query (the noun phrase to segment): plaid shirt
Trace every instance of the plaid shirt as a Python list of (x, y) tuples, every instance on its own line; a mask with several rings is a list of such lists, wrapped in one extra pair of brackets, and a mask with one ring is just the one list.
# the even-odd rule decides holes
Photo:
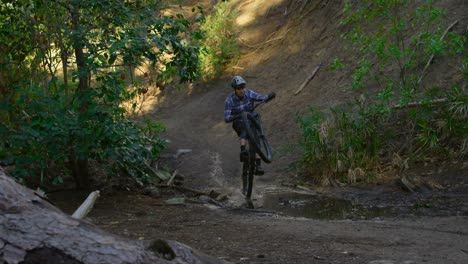
[(234, 92), (228, 95), (225, 101), (224, 119), (226, 123), (232, 122), (235, 117), (240, 114), (244, 111), (249, 111), (249, 112), (253, 110), (253, 105), (254, 101), (261, 101), (265, 100), (269, 97), (266, 95), (259, 94), (253, 91), (248, 89), (244, 89), (244, 95), (242, 99), (240, 99), (236, 96)]

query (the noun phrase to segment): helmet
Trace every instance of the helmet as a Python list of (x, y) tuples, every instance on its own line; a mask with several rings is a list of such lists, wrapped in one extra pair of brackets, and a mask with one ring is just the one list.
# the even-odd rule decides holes
[(232, 81), (231, 84), (232, 87), (234, 88), (238, 88), (243, 86), (247, 83), (246, 82), (241, 76), (235, 76)]

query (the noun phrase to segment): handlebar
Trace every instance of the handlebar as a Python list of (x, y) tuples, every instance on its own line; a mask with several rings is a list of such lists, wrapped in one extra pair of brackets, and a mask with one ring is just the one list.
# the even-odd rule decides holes
[(257, 103), (254, 103), (253, 106), (252, 111), (254, 111), (257, 107), (270, 101), (271, 99), (270, 100), (266, 99), (266, 100), (261, 101)]
[[(253, 105), (252, 112), (259, 106), (263, 104), (267, 103), (276, 97), (271, 97), (273, 98), (268, 98), (264, 100), (257, 103), (254, 102)], [(236, 116), (232, 119), (233, 121), (241, 118), (241, 114), (240, 114)]]

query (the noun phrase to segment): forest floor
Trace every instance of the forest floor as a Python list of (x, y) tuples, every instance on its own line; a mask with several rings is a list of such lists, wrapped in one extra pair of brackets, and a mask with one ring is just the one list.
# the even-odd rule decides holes
[[(163, 122), (167, 128), (166, 136), (171, 142), (160, 165), (183, 176), (184, 182), (182, 186), (208, 194), (212, 191), (225, 195), (227, 199), (218, 201), (207, 195), (197, 195), (187, 190), (166, 189), (136, 190), (132, 189), (115, 192), (104, 192), (87, 220), (110, 232), (134, 239), (154, 239), (159, 238), (179, 241), (213, 256), (235, 263), (458, 263), (468, 263), (468, 164), (465, 159), (454, 162), (432, 160), (412, 165), (406, 173), (411, 179), (420, 179), (422, 187), (414, 192), (406, 191), (398, 184), (399, 175), (386, 175), (386, 180), (375, 184), (359, 183), (336, 188), (314, 186), (297, 168), (300, 152), (297, 146), (300, 133), (295, 117), (295, 113), (304, 113), (309, 105), (323, 108), (351, 100), (357, 93), (347, 89), (350, 72), (332, 73), (325, 70), (336, 56), (352, 58), (342, 46), (339, 37), (344, 29), (337, 23), (341, 17), (342, 1), (310, 1), (307, 5), (300, 1), (273, 0), (269, 1), (236, 1), (239, 12), (237, 22), (242, 28), (239, 38), (244, 44), (241, 59), (217, 80), (191, 85), (188, 89), (149, 93), (142, 97), (141, 115)], [(238, 141), (231, 127), (223, 121), (224, 100), (231, 91), (229, 80), (236, 74), (245, 76), (249, 88), (265, 94), (275, 90), (277, 98), (259, 109), (265, 122), (266, 134), (274, 150), (274, 161), (264, 166), (267, 174), (255, 179), (252, 210), (240, 192), (240, 170)], [(468, 19), (467, 5), (465, 0), (440, 0), (435, 3), (448, 8), (449, 19), (458, 19), (460, 23), (456, 30), (465, 30)], [(72, 212), (87, 194), (71, 193), (54, 193), (50, 198), (66, 212)], [(427, 77), (435, 85), (445, 86), (458, 76), (438, 70), (455, 70), (451, 66), (436, 64)], [(324, 65), (315, 78), (297, 96), (293, 94), (320, 62)], [(188, 153), (172, 158), (178, 149), (191, 149)], [(207, 3), (217, 1), (186, 1)], [(180, 7), (190, 10), (191, 6)]]

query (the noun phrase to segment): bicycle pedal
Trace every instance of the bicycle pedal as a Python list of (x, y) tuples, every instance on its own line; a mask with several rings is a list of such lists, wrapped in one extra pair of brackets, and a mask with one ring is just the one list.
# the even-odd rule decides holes
[(256, 169), (254, 174), (258, 176), (260, 176), (264, 175), (265, 171), (262, 169)]

